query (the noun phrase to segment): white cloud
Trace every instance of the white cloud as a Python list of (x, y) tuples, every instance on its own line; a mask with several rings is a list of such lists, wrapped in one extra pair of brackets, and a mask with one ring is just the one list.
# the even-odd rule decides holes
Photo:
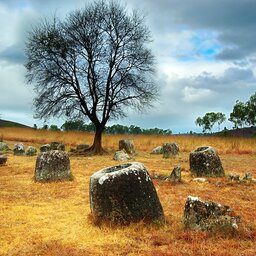
[(194, 103), (207, 102), (208, 99), (212, 98), (214, 93), (211, 90), (202, 88), (195, 88), (186, 86), (182, 91), (183, 95), (183, 101), (187, 102), (188, 103)]

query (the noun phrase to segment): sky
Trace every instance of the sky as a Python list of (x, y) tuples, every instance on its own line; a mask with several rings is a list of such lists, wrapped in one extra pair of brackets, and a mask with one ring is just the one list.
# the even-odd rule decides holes
[[(138, 9), (146, 14), (146, 22), (152, 35), (151, 48), (156, 58), (157, 66), (156, 80), (159, 86), (160, 98), (153, 108), (143, 113), (128, 111), (128, 117), (115, 122), (128, 126), (132, 124), (145, 128), (155, 128), (170, 129), (175, 133), (185, 133), (191, 131), (202, 131), (195, 124), (195, 119), (209, 112), (223, 112), (228, 118), (232, 110), (236, 100), (247, 101), (252, 94), (256, 92), (256, 13), (256, 0), (151, 0), (120, 0), (128, 10)], [(24, 65), (26, 58), (24, 51), (28, 33), (35, 24), (44, 18), (51, 17), (55, 15), (65, 18), (68, 13), (79, 8), (83, 8), (88, 1), (82, 0), (0, 0), (0, 118), (19, 122), (32, 126), (36, 124), (41, 127), (44, 122), (33, 118), (34, 114), (32, 103), (35, 96), (32, 85), (28, 85), (25, 78), (26, 72)], [(62, 119), (51, 119), (48, 123), (61, 125), (66, 120)], [(232, 127), (232, 123), (227, 121), (221, 126)]]

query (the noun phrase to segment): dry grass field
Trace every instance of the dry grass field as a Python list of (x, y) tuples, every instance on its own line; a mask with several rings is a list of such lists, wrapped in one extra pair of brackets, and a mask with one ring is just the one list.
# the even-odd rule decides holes
[[(104, 167), (119, 164), (112, 159), (113, 153), (118, 147), (118, 140), (127, 136), (113, 135), (105, 135), (103, 139), (103, 145), (109, 151), (109, 155), (88, 157), (76, 156), (71, 157), (71, 167), (75, 180), (71, 182), (43, 183), (35, 183), (33, 177), (36, 157), (16, 156), (8, 152), (8, 160), (6, 165), (0, 167), (0, 255), (36, 256), (41, 255), (144, 255), (178, 255), (213, 255), (219, 256), (238, 255), (251, 256), (256, 255), (256, 183), (242, 183), (231, 181), (226, 177), (222, 178), (208, 178), (206, 183), (193, 182), (189, 170), (188, 156), (190, 151), (200, 146), (209, 145), (217, 149), (223, 164), (226, 174), (233, 173), (242, 175), (249, 170), (256, 178), (256, 139), (179, 136), (128, 136), (133, 139), (138, 153), (133, 161), (143, 162), (151, 174), (169, 174), (175, 165), (180, 164), (182, 168), (182, 183), (172, 183), (168, 181), (153, 180), (164, 210), (167, 222), (165, 226), (145, 226), (142, 222), (123, 227), (110, 225), (96, 226), (93, 222), (90, 214), (89, 193), (89, 178), (96, 171)], [(204, 232), (187, 231), (183, 229), (182, 218), (185, 201), (188, 195), (198, 196), (205, 200), (209, 200), (228, 205), (243, 219), (240, 228), (236, 233), (222, 234), (211, 234)], [(27, 146), (32, 145), (38, 147), (42, 144), (53, 141), (61, 141), (67, 145), (67, 150), (81, 143), (92, 143), (93, 134), (74, 132), (65, 133), (13, 128), (1, 128), (0, 135), (11, 148), (15, 142), (22, 142)], [(181, 152), (177, 158), (163, 159), (161, 155), (150, 155), (150, 150), (164, 142), (178, 142)]]

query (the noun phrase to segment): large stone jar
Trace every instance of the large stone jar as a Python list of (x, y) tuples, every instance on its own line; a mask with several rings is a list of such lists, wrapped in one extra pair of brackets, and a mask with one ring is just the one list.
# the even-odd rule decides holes
[(190, 166), (190, 170), (192, 174), (198, 177), (203, 176), (211, 176), (216, 177), (225, 175), (223, 167), (220, 159), (215, 149), (209, 146), (204, 146), (206, 147), (200, 147), (190, 153), (189, 160)]
[(120, 224), (128, 224), (132, 222), (137, 222), (142, 220), (146, 223), (164, 223), (164, 215), (163, 210), (154, 186), (150, 177), (146, 169), (142, 163), (133, 162), (103, 169), (93, 174), (90, 179), (90, 198), (91, 210), (95, 221), (101, 223), (105, 221), (108, 221)]
[(55, 181), (72, 180), (73, 178), (70, 168), (70, 162), (68, 154), (66, 152), (57, 150), (53, 150), (45, 152), (39, 154), (36, 161), (35, 175), (35, 179), (36, 181), (45, 182)]

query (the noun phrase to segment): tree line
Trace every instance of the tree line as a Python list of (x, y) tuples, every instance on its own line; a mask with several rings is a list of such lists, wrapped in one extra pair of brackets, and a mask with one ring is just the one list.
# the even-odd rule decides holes
[[(114, 125), (105, 127), (104, 132), (106, 134), (142, 134), (149, 135), (153, 134), (160, 135), (171, 135), (172, 131), (169, 129), (165, 129), (153, 128), (145, 129), (138, 126), (133, 125), (127, 126), (118, 124), (114, 124)], [(86, 124), (84, 121), (80, 120), (70, 120), (65, 122), (60, 128), (58, 126), (53, 124), (49, 126), (46, 123), (42, 128), (42, 129), (54, 131), (60, 131), (58, 130), (69, 131), (78, 131), (95, 132), (95, 127), (93, 123)]]
[[(256, 124), (256, 93), (255, 93), (251, 96), (250, 96), (249, 100), (245, 102), (242, 102), (237, 100), (235, 104), (228, 120), (233, 123), (234, 123), (234, 127), (232, 128), (242, 128), (246, 126), (255, 126)], [(195, 120), (196, 125), (202, 127), (203, 133), (209, 131), (210, 133), (212, 129), (217, 123), (218, 127), (218, 130), (220, 130), (220, 126), (225, 120), (226, 122), (226, 115), (220, 112), (208, 112), (202, 117), (197, 117), (196, 122)]]

